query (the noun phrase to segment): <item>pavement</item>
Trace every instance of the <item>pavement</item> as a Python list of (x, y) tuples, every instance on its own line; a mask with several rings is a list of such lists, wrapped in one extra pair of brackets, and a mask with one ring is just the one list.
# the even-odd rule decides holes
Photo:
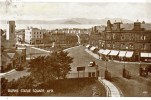
[[(87, 49), (85, 49), (85, 51), (95, 58), (98, 59), (102, 60), (101, 59), (101, 56), (99, 59), (99, 55), (98, 55)], [(123, 63), (136, 64), (140, 64), (140, 62), (130, 62), (122, 61), (112, 60), (108, 60), (111, 61), (119, 63)], [(150, 63), (146, 62), (148, 63), (144, 62), (141, 62), (141, 64), (151, 64), (151, 63)]]
[(106, 95), (107, 93), (107, 97), (121, 97), (122, 95), (121, 91), (113, 84), (109, 81), (106, 80), (99, 77), (98, 79), (100, 83), (104, 85), (107, 92)]
[[(120, 91), (115, 85), (108, 81), (104, 79), (99, 78), (99, 83), (100, 81), (103, 85), (104, 84), (105, 87), (107, 92), (107, 96), (110, 97), (121, 97), (121, 92)], [(98, 55), (93, 53), (87, 49), (85, 49), (85, 51), (95, 58), (98, 59), (100, 59)]]
[(100, 59), (100, 57), (96, 54), (87, 49), (85, 49), (85, 51), (95, 58), (98, 59)]
[(41, 51), (48, 53), (49, 53), (51, 52), (43, 49), (42, 49), (35, 47), (31, 47), (31, 48)]
[(13, 69), (9, 71), (4, 73), (0, 73), (0, 77), (2, 77), (4, 75), (11, 73), (15, 71), (15, 69)]

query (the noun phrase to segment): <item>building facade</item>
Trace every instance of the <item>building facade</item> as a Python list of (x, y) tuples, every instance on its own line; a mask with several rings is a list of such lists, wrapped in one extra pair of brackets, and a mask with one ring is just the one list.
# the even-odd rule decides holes
[(82, 45), (89, 43), (90, 37), (90, 35), (91, 29), (82, 29), (84, 30), (81, 29), (78, 34), (78, 35), (80, 39), (79, 42), (80, 40), (80, 44), (84, 44)]
[(28, 28), (30, 29), (26, 29), (25, 32), (25, 42), (33, 45), (39, 44), (43, 44), (43, 36), (46, 32), (47, 34), (47, 30), (43, 29), (33, 28)]
[(25, 42), (25, 30), (23, 29), (19, 30), (17, 30), (16, 33), (16, 37), (17, 43), (20, 43), (21, 44)]
[[(109, 19), (107, 22), (107, 25), (104, 31), (93, 32), (96, 33), (94, 34), (98, 33), (99, 39), (97, 37), (97, 39), (99, 43), (94, 44), (97, 45), (100, 49), (104, 50), (104, 54), (102, 51), (102, 54), (107, 56), (108, 55), (111, 59), (115, 57), (116, 58), (121, 60), (120, 58), (130, 61), (142, 61), (151, 62), (151, 24), (150, 24), (143, 22), (142, 23), (137, 21), (137, 22), (132, 23), (128, 23), (124, 24), (121, 22), (116, 22), (112, 24)], [(126, 52), (124, 53), (122, 55), (122, 52)], [(108, 50), (109, 50), (109, 52), (105, 51)], [(116, 54), (115, 52), (116, 50)]]

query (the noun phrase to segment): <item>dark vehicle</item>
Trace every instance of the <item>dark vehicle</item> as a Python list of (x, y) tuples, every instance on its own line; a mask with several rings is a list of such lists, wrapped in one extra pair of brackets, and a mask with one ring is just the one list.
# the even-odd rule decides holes
[(15, 70), (18, 71), (22, 71), (24, 68), (19, 64), (17, 65), (16, 66)]
[(141, 66), (140, 71), (140, 76), (147, 77), (148, 75), (148, 67), (147, 67), (142, 68)]
[(89, 63), (88, 67), (95, 67), (96, 66), (95, 61), (93, 61)]

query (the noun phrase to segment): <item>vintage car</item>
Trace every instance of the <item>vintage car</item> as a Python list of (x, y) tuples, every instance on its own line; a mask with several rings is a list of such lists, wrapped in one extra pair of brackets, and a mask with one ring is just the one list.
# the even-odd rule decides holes
[(95, 61), (91, 61), (88, 66), (89, 67), (95, 67), (96, 65)]

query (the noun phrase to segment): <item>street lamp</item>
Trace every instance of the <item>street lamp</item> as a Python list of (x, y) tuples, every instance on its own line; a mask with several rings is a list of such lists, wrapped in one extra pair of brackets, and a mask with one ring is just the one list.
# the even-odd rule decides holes
[(142, 72), (141, 63), (141, 52), (139, 55), (139, 75), (142, 76)]
[[(124, 60), (124, 64), (123, 73), (123, 77), (126, 77), (126, 73), (125, 62), (125, 58)], [(126, 46), (126, 54), (127, 52), (128, 46), (127, 48)]]
[[(125, 68), (125, 60), (127, 59), (124, 59), (124, 70)], [(126, 54), (127, 52), (128, 46), (127, 48), (126, 46)], [(125, 58), (126, 58), (126, 57), (125, 56)]]

